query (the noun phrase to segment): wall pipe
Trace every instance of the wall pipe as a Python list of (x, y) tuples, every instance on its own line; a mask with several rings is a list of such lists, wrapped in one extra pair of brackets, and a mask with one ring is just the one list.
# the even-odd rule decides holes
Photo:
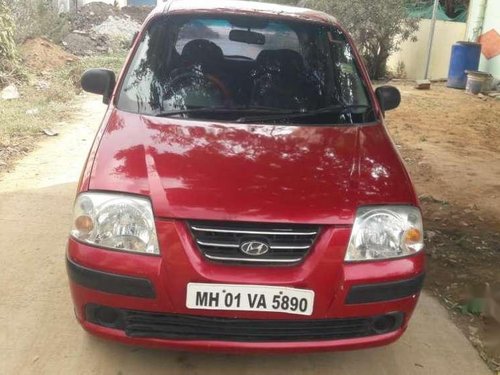
[(427, 57), (425, 69), (424, 79), (428, 79), (429, 77), (429, 71), (431, 56), (431, 52), (433, 44), (434, 34), (436, 21), (437, 13), (439, 2), (439, 0), (434, 0), (434, 1), (431, 24), (429, 39), (427, 50)]
[(479, 4), (479, 13), (475, 20), (475, 24), (472, 30), (472, 41), (474, 42), (478, 42), (482, 32), (485, 16), (488, 0), (481, 0)]

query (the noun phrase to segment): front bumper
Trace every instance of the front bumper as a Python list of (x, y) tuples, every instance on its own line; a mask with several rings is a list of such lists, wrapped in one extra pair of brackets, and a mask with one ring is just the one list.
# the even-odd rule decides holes
[[(210, 263), (198, 252), (189, 233), (181, 221), (159, 221), (156, 229), (160, 235), (160, 247), (165, 250), (160, 257), (130, 254), (94, 248), (70, 239), (68, 243), (68, 270), (77, 319), (85, 329), (97, 335), (125, 343), (151, 347), (165, 347), (186, 350), (217, 350), (227, 352), (276, 352), (348, 350), (388, 344), (401, 336), (415, 307), (423, 280), (424, 254), (395, 260), (352, 264), (344, 264), (343, 259), (350, 228), (331, 228), (323, 232), (310, 255), (300, 265), (283, 267), (252, 267)], [(294, 287), (314, 290), (316, 295), (313, 314), (307, 317), (273, 312), (249, 312), (189, 310), (185, 304), (187, 282), (272, 285)], [(388, 330), (355, 332), (350, 335), (332, 328), (331, 335), (273, 336), (269, 339), (261, 339), (249, 331), (248, 338), (202, 335), (205, 326), (198, 329), (199, 336), (183, 331), (172, 334), (172, 316), (181, 318), (180, 326), (192, 325), (197, 320), (210, 321), (227, 320), (222, 322), (226, 326), (248, 322), (250, 327), (258, 327), (269, 321), (274, 332), (287, 332), (286, 325), (291, 322), (293, 327), (304, 326), (305, 332), (312, 332), (310, 324), (345, 326), (361, 319), (369, 326), (377, 317), (396, 314), (397, 320)], [(162, 325), (146, 326), (146, 334), (136, 335), (123, 321), (131, 315), (135, 316), (149, 314)], [(120, 316), (118, 323), (98, 320), (90, 311), (95, 306), (112, 309)], [(220, 326), (207, 327), (218, 332)], [(146, 317), (147, 324), (151, 323), (151, 317)]]
[(362, 349), (381, 346), (389, 344), (397, 340), (404, 333), (406, 326), (392, 332), (368, 337), (333, 340), (304, 341), (282, 342), (252, 342), (209, 340), (186, 340), (172, 339), (142, 338), (130, 337), (126, 335), (124, 331), (105, 327), (86, 321), (78, 320), (83, 328), (90, 333), (99, 337), (125, 344), (150, 348), (169, 349), (188, 351), (216, 352), (240, 354), (259, 353), (263, 354), (282, 353), (301, 353), (335, 351), (340, 351)]

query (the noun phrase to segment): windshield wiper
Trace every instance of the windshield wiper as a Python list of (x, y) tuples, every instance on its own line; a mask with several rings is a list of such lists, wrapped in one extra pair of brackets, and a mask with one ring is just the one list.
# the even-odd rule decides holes
[(251, 116), (241, 117), (236, 120), (236, 122), (241, 123), (256, 121), (267, 121), (287, 119), (305, 117), (309, 117), (321, 114), (328, 113), (335, 113), (342, 114), (351, 113), (357, 109), (365, 109), (365, 111), (371, 108), (369, 105), (360, 104), (358, 105), (349, 105), (337, 104), (314, 110), (306, 111), (282, 111), (276, 114), (267, 115), (259, 116)]
[(159, 117), (167, 117), (185, 114), (212, 114), (221, 114), (239, 112), (247, 112), (251, 113), (256, 112), (263, 113), (270, 112), (272, 113), (277, 112), (281, 113), (282, 109), (274, 107), (256, 106), (237, 106), (235, 107), (202, 107), (186, 109), (161, 112), (154, 115), (154, 116)]

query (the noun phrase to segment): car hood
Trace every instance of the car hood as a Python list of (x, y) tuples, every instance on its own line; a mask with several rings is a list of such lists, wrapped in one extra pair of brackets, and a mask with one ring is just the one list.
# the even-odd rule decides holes
[(322, 224), (352, 224), (357, 206), (377, 204), (416, 204), (416, 198), (409, 178), (382, 124), (337, 127), (329, 126), (252, 125), (205, 122), (160, 118), (127, 113), (113, 109), (109, 115), (107, 126), (102, 134), (92, 168), (89, 189), (116, 191), (145, 195), (151, 198), (155, 215), (160, 218), (311, 223)]

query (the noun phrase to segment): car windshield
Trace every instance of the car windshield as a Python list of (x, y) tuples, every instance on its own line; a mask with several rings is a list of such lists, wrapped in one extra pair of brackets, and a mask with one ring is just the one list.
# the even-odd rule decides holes
[(373, 121), (373, 113), (352, 50), (343, 33), (335, 27), (316, 23), (289, 21), (242, 16), (185, 16), (176, 15), (161, 18), (152, 23), (143, 37), (123, 81), (117, 104), (118, 109), (146, 115), (245, 122), (292, 122), (309, 123), (356, 123)]

